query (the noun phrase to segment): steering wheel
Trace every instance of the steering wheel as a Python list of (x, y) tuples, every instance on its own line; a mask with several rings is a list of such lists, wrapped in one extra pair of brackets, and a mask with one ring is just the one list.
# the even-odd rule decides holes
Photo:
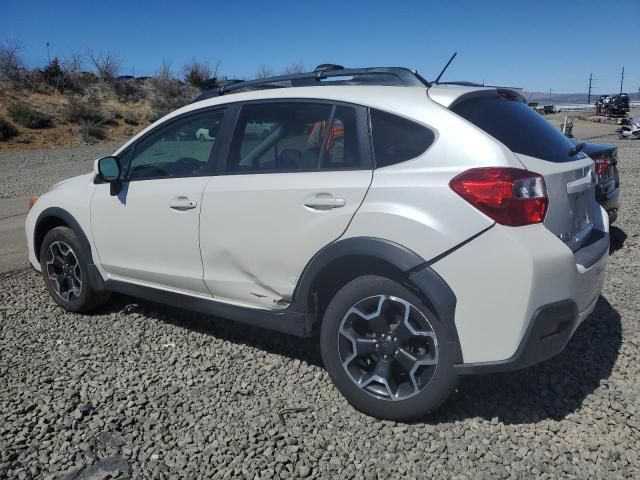
[(191, 157), (182, 157), (175, 162), (175, 166), (173, 170), (175, 174), (187, 174), (196, 172), (200, 170), (203, 166), (203, 162), (195, 158)]
[(153, 165), (142, 165), (144, 166), (134, 167), (128, 178), (150, 178), (163, 177), (167, 176), (167, 172), (163, 169)]

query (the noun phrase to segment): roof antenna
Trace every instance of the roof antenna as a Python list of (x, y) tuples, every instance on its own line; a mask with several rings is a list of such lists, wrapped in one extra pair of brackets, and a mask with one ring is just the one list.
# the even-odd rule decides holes
[(454, 53), (449, 60), (443, 69), (433, 83), (438, 84), (438, 83), (440, 79), (443, 75), (457, 54), (457, 52), (454, 52)]

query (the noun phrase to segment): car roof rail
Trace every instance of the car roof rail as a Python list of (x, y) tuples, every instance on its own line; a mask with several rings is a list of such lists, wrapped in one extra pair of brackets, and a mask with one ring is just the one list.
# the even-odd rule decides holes
[(429, 87), (430, 83), (418, 74), (416, 70), (399, 67), (346, 68), (340, 65), (332, 64), (320, 64), (311, 72), (297, 73), (268, 77), (245, 81), (229, 81), (212, 90), (206, 91), (194, 99), (192, 103), (242, 90), (252, 90), (306, 86), (341, 85), (368, 85), (391, 86), (416, 86)]

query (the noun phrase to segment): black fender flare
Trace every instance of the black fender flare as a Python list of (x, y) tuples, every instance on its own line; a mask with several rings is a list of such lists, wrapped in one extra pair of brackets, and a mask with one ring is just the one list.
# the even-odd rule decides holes
[(462, 363), (462, 357), (458, 333), (455, 324), (455, 312), (457, 300), (453, 291), (441, 276), (431, 268), (428, 262), (410, 249), (391, 241), (373, 237), (352, 237), (329, 244), (318, 252), (308, 263), (304, 268), (292, 297), (291, 309), (298, 312), (308, 312), (308, 301), (315, 278), (325, 267), (334, 261), (352, 256), (363, 256), (374, 257), (392, 265), (405, 274), (407, 280), (425, 299), (447, 331), (448, 339), (455, 353), (456, 363)]
[(36, 258), (40, 259), (40, 247), (43, 239), (49, 229), (42, 230), (43, 225), (54, 219), (59, 220), (65, 224), (74, 231), (84, 251), (89, 257), (89, 261), (87, 265), (91, 281), (92, 288), (96, 291), (104, 291), (104, 281), (95, 264), (93, 253), (90, 243), (85, 233), (78, 222), (73, 215), (63, 208), (57, 207), (49, 207), (42, 211), (35, 222), (33, 247)]

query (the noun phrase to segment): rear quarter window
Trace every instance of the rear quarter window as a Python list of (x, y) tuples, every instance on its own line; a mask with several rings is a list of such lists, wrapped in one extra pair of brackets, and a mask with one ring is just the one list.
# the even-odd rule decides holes
[(432, 130), (417, 123), (383, 111), (372, 109), (370, 111), (375, 164), (377, 168), (392, 165), (416, 158), (428, 149), (436, 138)]
[(493, 95), (488, 95), (464, 100), (453, 106), (451, 110), (483, 130), (506, 146), (515, 153), (522, 154), (556, 163), (576, 160), (585, 157), (580, 153), (570, 156), (569, 153), (574, 145), (556, 128), (547, 120), (538, 113), (534, 111), (525, 103), (497, 93)]

